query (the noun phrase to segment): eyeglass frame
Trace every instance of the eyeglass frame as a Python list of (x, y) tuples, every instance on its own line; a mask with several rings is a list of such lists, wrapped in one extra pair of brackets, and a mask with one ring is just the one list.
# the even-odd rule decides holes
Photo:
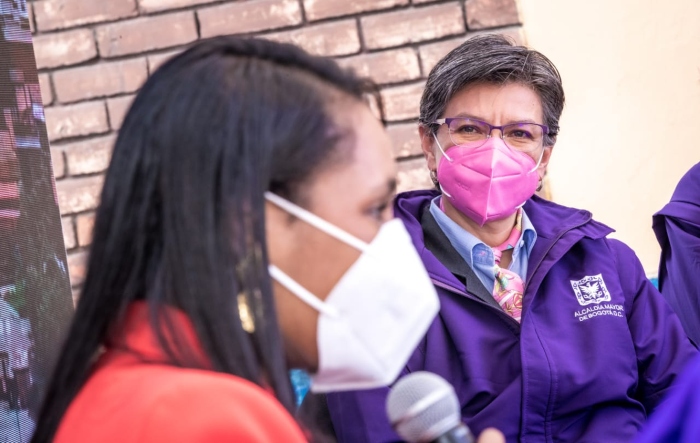
[[(544, 142), (545, 136), (555, 136), (557, 133), (550, 133), (550, 129), (549, 126), (532, 122), (514, 122), (499, 126), (494, 125), (482, 120), (470, 117), (452, 117), (450, 118), (443, 118), (435, 120), (433, 124), (441, 125), (446, 124), (449, 132), (451, 134), (449, 127), (451, 122), (457, 120), (471, 120), (477, 122), (482, 123), (488, 127), (489, 131), (482, 144), (473, 147), (476, 148), (481, 147), (491, 136), (494, 129), (498, 129), (501, 134), (501, 139), (505, 141), (503, 128), (511, 126), (525, 124), (529, 124), (537, 126), (543, 129), (542, 145), (538, 148), (534, 148), (530, 151), (518, 151), (521, 152), (532, 152), (544, 146)], [(450, 135), (450, 140), (453, 142)]]

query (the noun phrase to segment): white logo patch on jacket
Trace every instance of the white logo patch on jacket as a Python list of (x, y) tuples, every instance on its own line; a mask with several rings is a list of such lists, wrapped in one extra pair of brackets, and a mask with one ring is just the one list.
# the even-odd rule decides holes
[(599, 304), (603, 302), (607, 302), (611, 300), (611, 296), (606, 287), (602, 274), (591, 276), (587, 276), (582, 279), (577, 281), (571, 280), (570, 282), (578, 301), (581, 306), (592, 304)]

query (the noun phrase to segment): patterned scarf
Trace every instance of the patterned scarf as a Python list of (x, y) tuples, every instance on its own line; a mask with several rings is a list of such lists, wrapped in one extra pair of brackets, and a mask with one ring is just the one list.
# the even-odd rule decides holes
[(522, 309), (522, 301), (524, 286), (522, 279), (515, 273), (505, 268), (501, 268), (500, 265), (502, 254), (505, 250), (513, 249), (520, 238), (522, 230), (522, 209), (519, 208), (516, 219), (516, 223), (508, 239), (502, 244), (492, 249), (495, 261), (494, 271), (495, 275), (495, 283), (493, 291), (493, 296), (506, 313), (513, 317), (516, 321), (520, 322)]

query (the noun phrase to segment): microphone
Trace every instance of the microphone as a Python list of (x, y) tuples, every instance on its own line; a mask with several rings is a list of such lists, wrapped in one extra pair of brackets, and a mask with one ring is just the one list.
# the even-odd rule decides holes
[(461, 421), (459, 402), (452, 386), (441, 377), (433, 373), (420, 371), (408, 375), (402, 378), (392, 387), (387, 398), (386, 409), (391, 425), (401, 438), (410, 443), (474, 443), (474, 438), (469, 430)]

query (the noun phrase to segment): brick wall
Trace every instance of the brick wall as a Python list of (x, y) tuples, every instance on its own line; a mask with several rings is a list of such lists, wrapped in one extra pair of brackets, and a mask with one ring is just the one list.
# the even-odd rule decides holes
[(114, 138), (129, 104), (140, 85), (161, 62), (198, 39), (223, 34), (245, 33), (297, 44), (313, 54), (336, 57), (340, 63), (370, 77), (381, 86), (382, 111), (392, 138), (399, 167), (400, 189), (431, 186), (422, 160), (415, 122), (420, 95), (428, 72), (443, 55), (474, 33), (500, 31), (522, 42), (516, 0), (29, 0), (29, 7), (40, 81), (52, 153), (72, 284), (76, 288), (81, 285), (85, 271), (85, 259), (90, 241), (94, 213)]

